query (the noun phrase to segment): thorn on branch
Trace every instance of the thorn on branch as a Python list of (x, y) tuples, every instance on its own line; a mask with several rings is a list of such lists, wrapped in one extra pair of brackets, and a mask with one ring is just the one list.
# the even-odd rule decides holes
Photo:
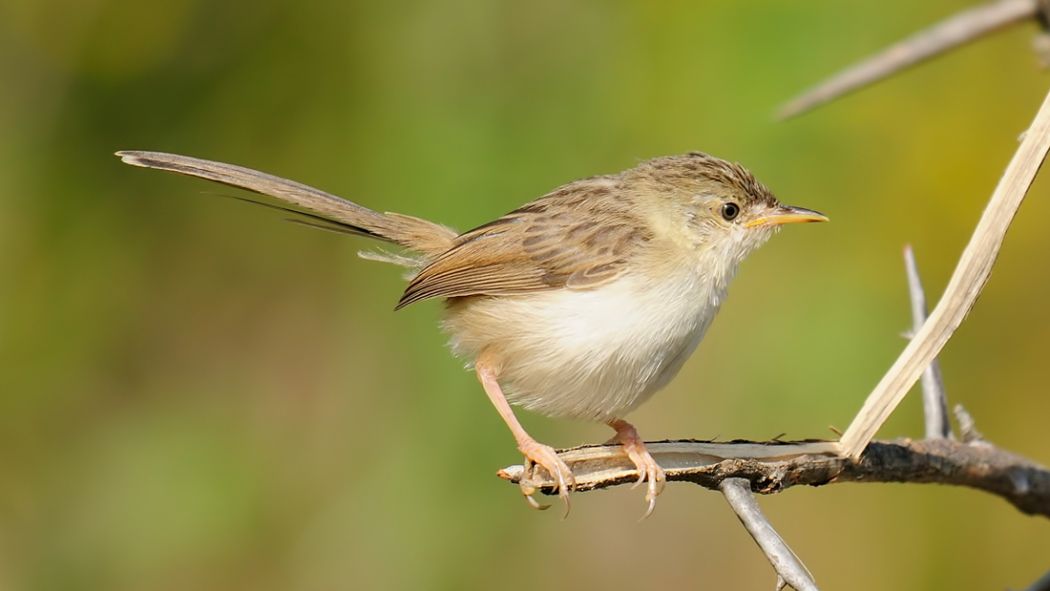
[(953, 410), (959, 426), (962, 441), (968, 444), (984, 442), (984, 436), (976, 429), (974, 419), (964, 407), (960, 404), (956, 404)]

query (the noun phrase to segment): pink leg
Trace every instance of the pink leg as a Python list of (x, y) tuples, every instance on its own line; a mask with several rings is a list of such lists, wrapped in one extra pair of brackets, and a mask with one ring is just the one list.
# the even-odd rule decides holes
[(627, 456), (636, 466), (639, 476), (636, 486), (648, 480), (648, 486), (645, 499), (648, 503), (648, 508), (642, 519), (651, 515), (655, 507), (656, 498), (663, 490), (666, 480), (664, 471), (656, 462), (648, 451), (634, 426), (621, 419), (614, 419), (606, 423), (616, 431), (615, 441), (621, 443)]
[[(565, 503), (567, 516), (569, 509), (568, 495), (575, 482), (571, 471), (565, 462), (558, 457), (557, 453), (552, 447), (539, 443), (528, 434), (517, 419), (505, 397), (497, 380), (499, 366), (488, 352), (482, 352), (475, 363), (475, 369), (479, 380), (493, 405), (510, 430), (526, 460), (545, 469), (557, 484), (556, 489), (559, 495)], [(545, 509), (549, 506), (541, 506), (531, 496), (533, 490), (523, 483), (522, 490), (531, 506), (540, 509)]]

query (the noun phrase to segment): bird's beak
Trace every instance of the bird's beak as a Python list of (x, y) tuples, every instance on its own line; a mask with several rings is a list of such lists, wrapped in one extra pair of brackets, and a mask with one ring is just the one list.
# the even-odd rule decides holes
[(778, 205), (767, 213), (767, 214), (747, 222), (743, 225), (746, 227), (771, 226), (796, 223), (825, 222), (829, 221), (829, 218), (819, 212), (804, 208), (792, 206)]

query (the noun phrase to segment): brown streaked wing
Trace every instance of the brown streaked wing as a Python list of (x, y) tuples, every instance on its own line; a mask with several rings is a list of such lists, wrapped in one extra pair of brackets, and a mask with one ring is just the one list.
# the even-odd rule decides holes
[(623, 273), (632, 252), (650, 239), (648, 232), (613, 193), (606, 182), (597, 184), (592, 180), (573, 184), (460, 236), (451, 248), (420, 271), (407, 287), (397, 309), (428, 298), (479, 295), (513, 295), (559, 288), (584, 290), (603, 285)]

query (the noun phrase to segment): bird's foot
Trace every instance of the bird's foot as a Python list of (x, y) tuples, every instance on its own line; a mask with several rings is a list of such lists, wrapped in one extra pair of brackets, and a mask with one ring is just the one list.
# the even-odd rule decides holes
[(651, 515), (655, 508), (656, 498), (663, 491), (666, 481), (666, 476), (664, 471), (654, 459), (647, 449), (644, 443), (633, 426), (625, 421), (617, 419), (609, 422), (609, 426), (616, 430), (617, 436), (613, 439), (621, 444), (626, 455), (635, 466), (638, 472), (638, 479), (632, 489), (647, 481), (648, 484), (645, 497), (647, 508), (642, 520)]
[[(549, 473), (550, 477), (555, 483), (554, 489), (565, 504), (565, 512), (563, 517), (567, 517), (570, 509), (569, 493), (576, 484), (571, 470), (552, 447), (537, 442), (530, 438), (519, 442), (518, 447), (525, 457), (526, 462), (526, 475), (532, 476), (537, 466), (541, 467)], [(527, 501), (534, 509), (546, 510), (550, 505), (541, 505), (533, 496), (537, 491), (536, 487), (531, 484), (532, 478), (523, 477), (520, 482), (521, 489)]]

